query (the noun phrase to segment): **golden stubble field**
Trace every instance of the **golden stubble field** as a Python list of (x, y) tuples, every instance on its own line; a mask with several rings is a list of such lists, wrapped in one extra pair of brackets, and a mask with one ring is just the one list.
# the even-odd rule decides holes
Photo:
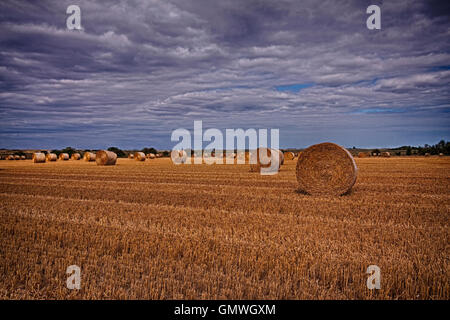
[[(287, 161), (277, 176), (264, 176), (249, 172), (249, 165), (173, 165), (169, 159), (157, 159), (141, 163), (119, 158), (117, 166), (101, 167), (81, 161), (34, 164), (30, 161), (0, 161), (0, 299), (324, 299), (450, 299), (449, 279), (450, 158), (410, 158), (370, 158), (356, 159), (360, 173), (351, 194), (340, 197), (313, 197), (296, 192), (295, 161)], [(70, 265), (81, 266), (81, 290), (66, 289), (66, 268)], [(373, 263), (381, 268), (381, 290), (368, 290), (366, 268)]]

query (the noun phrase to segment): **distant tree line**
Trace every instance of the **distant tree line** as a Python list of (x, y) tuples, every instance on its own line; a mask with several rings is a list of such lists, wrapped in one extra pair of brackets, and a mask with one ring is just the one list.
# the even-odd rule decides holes
[(425, 144), (424, 146), (403, 146), (399, 148), (395, 148), (397, 149), (401, 149), (406, 150), (406, 155), (410, 155), (415, 154), (424, 155), (428, 153), (428, 154), (433, 155), (438, 155), (441, 153), (446, 155), (450, 155), (450, 141), (449, 141), (442, 140), (437, 143), (438, 144), (432, 145)]

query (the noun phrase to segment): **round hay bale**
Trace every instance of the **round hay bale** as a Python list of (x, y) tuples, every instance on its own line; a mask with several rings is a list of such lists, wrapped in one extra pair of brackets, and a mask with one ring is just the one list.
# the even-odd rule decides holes
[(430, 153), (425, 153), (425, 157), (429, 157), (430, 155)]
[(128, 159), (134, 159), (134, 154), (129, 153), (131, 154), (128, 155)]
[(33, 162), (36, 163), (45, 163), (46, 161), (46, 155), (43, 153), (34, 153), (32, 157)]
[(135, 152), (134, 155), (134, 159), (137, 161), (145, 161), (146, 157), (146, 155), (142, 152)]
[(156, 157), (156, 155), (152, 153), (148, 153), (150, 154), (147, 154), (147, 157), (150, 159), (155, 159)]
[(83, 158), (85, 161), (90, 162), (95, 161), (96, 159), (96, 154), (95, 154), (91, 152), (85, 152)]
[(69, 160), (69, 158), (70, 158), (68, 153), (62, 153), (59, 155), (59, 159), (61, 160), (65, 160), (63, 161)]
[(8, 155), (7, 158), (9, 160), (15, 160), (14, 155)]
[(171, 156), (172, 162), (174, 162), (176, 164), (183, 164), (185, 163), (187, 159), (187, 155), (186, 151), (182, 150), (174, 150), (171, 152)]
[(115, 152), (104, 150), (98, 150), (96, 154), (96, 161), (97, 165), (105, 165), (103, 166), (111, 165), (115, 165), (117, 160), (117, 156)]
[(388, 152), (382, 152), (381, 155), (382, 157), (386, 157), (389, 158), (390, 157), (390, 153)]
[[(278, 171), (284, 162), (284, 156), (282, 152), (278, 150), (269, 148), (258, 148), (256, 151), (252, 149), (250, 156), (249, 155), (250, 159), (251, 162), (253, 152), (256, 152), (256, 163), (251, 163), (250, 166), (250, 171), (253, 172), (260, 172), (262, 167), (263, 168), (270, 168), (271, 166), (271, 161), (272, 153), (274, 153), (278, 154), (279, 159), (278, 166)], [(262, 158), (261, 159), (260, 154), (262, 154)]]
[(347, 193), (352, 187), (356, 181), (357, 173), (357, 168), (354, 160), (352, 156), (345, 148), (333, 143), (322, 143), (311, 146), (303, 151), (297, 162), (296, 171), (297, 180), (299, 184), (299, 189), (304, 192), (313, 195), (333, 195), (337, 196)]
[(26, 160), (26, 156), (25, 155), (21, 155), (23, 156), (20, 156), (21, 161), (22, 160)]
[(295, 158), (295, 154), (292, 152), (284, 152), (284, 156), (286, 160), (293, 160)]
[(21, 157), (18, 155), (14, 155), (14, 160), (21, 160)]
[(57, 161), (57, 155), (54, 153), (48, 153), (46, 156), (46, 160), (49, 161)]
[(443, 153), (439, 153), (439, 157), (443, 157), (445, 155)]
[(81, 158), (81, 157), (80, 153), (73, 153), (71, 158), (73, 159), (71, 160), (80, 160)]
[(359, 158), (365, 158), (369, 156), (367, 153), (363, 152), (359, 152), (358, 155)]

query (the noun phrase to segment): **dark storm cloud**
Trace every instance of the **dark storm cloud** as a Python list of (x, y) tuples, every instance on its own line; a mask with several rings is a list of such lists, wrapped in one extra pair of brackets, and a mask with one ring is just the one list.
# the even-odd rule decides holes
[[(118, 145), (122, 147), (139, 147), (151, 145), (163, 148), (171, 147), (170, 130), (181, 127), (192, 128), (194, 120), (204, 120), (204, 127), (233, 128), (281, 128), (281, 146), (303, 146), (324, 140), (330, 140), (346, 145), (373, 146), (430, 143), (441, 138), (449, 138), (449, 102), (450, 62), (448, 6), (432, 1), (238, 1), (175, 0), (167, 1), (80, 1), (83, 31), (66, 31), (66, 8), (72, 1), (1, 1), (0, 6), (0, 147), (60, 147), (68, 145), (91, 148)], [(366, 29), (366, 7), (376, 3), (382, 8), (382, 30)]]

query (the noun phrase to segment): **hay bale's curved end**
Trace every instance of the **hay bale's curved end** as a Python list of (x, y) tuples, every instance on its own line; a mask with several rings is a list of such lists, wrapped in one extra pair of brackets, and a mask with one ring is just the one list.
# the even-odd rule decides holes
[(154, 159), (158, 156), (152, 153), (150, 153), (145, 156), (149, 159)]
[(68, 153), (62, 153), (59, 155), (59, 159), (62, 160), (69, 160), (69, 158), (70, 158)]
[(145, 161), (146, 157), (144, 153), (142, 152), (135, 152), (134, 155), (134, 159), (137, 161)]
[(297, 162), (296, 173), (300, 191), (304, 192), (311, 195), (331, 195), (338, 196), (349, 192), (356, 181), (357, 173), (357, 169), (356, 164), (351, 154), (344, 148), (336, 144), (327, 142), (311, 146), (303, 151)]
[(44, 153), (34, 153), (32, 159), (34, 163), (45, 163), (46, 161), (46, 157)]
[(295, 154), (292, 152), (284, 152), (284, 156), (286, 160), (293, 160), (295, 158)]
[(81, 158), (81, 157), (80, 153), (75, 153), (73, 154), (72, 155), (72, 160), (80, 160)]
[(96, 154), (96, 161), (97, 165), (105, 165), (103, 166), (110, 165), (115, 165), (117, 160), (117, 156), (115, 152), (104, 150), (98, 150)]
[(57, 155), (54, 153), (48, 153), (46, 156), (46, 160), (49, 161), (57, 161)]
[(96, 160), (96, 154), (95, 154), (91, 152), (85, 152), (83, 156), (84, 161), (91, 162)]

